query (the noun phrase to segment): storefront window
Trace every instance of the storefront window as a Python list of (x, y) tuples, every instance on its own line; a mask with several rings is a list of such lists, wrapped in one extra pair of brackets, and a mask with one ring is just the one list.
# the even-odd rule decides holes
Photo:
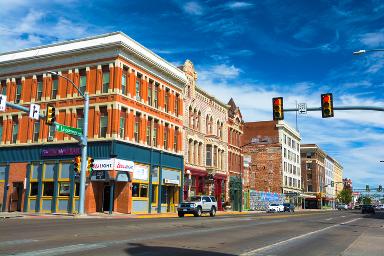
[(151, 203), (157, 203), (157, 191), (158, 185), (152, 185), (151, 198)]
[(139, 188), (140, 184), (136, 183), (133, 183), (132, 190), (132, 196), (135, 197), (139, 197)]
[(38, 179), (40, 168), (40, 166), (38, 165), (34, 165), (32, 169), (32, 172), (31, 179)]
[(68, 163), (63, 163), (61, 167), (60, 178), (63, 179), (69, 179), (70, 175), (70, 172), (72, 164)]
[(147, 184), (133, 183), (132, 190), (132, 196), (135, 197), (140, 197), (147, 198), (148, 196), (148, 186)]
[(80, 183), (75, 183), (75, 196), (79, 196), (80, 187)]
[(148, 185), (144, 184), (141, 184), (140, 189), (140, 197), (148, 197)]
[(54, 177), (55, 165), (53, 164), (47, 164), (45, 169), (44, 178), (45, 179), (53, 179)]
[(31, 182), (30, 185), (30, 196), (37, 196), (38, 194), (38, 183), (36, 182)]
[(43, 185), (43, 196), (53, 196), (54, 192), (54, 182), (44, 182)]
[(5, 179), (5, 171), (6, 169), (5, 168), (7, 167), (3, 166), (0, 166), (0, 181), (4, 181)]
[(68, 182), (60, 182), (59, 191), (59, 196), (69, 196), (70, 192), (70, 183)]

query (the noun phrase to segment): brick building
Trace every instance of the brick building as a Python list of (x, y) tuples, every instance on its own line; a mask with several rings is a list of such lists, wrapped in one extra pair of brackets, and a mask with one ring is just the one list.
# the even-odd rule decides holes
[(239, 107), (237, 107), (233, 99), (231, 98), (228, 103), (230, 107), (228, 111), (228, 119), (227, 123), (228, 127), (228, 164), (229, 186), (229, 191), (231, 207), (234, 210), (241, 210), (243, 190), (242, 186), (243, 166), (243, 159), (242, 150), (240, 146), (241, 141), (243, 133), (243, 127), (244, 123)]
[(249, 185), (250, 189), (280, 193), (285, 194), (285, 199), (299, 205), (301, 200), (298, 196), (302, 192), (301, 185), (300, 150), (300, 134), (282, 121), (262, 121), (260, 122), (249, 122), (244, 124), (244, 133), (242, 143), (244, 157), (251, 157), (250, 169), (248, 174), (249, 180)]
[[(185, 73), (124, 34), (119, 32), (109, 34), (0, 54), (0, 92), (7, 97), (7, 101), (28, 107), (30, 103), (40, 104), (43, 114), (47, 104), (53, 104), (56, 109), (56, 122), (73, 127), (83, 127), (83, 100), (70, 83), (58, 76), (53, 76), (47, 71), (57, 71), (74, 82), (82, 92), (88, 92), (90, 96), (88, 135), (88, 155), (95, 159), (95, 169), (87, 178), (85, 209), (87, 213), (106, 211), (115, 211), (124, 213), (139, 212), (162, 212), (173, 211), (182, 197), (183, 171), (183, 90), (187, 82)], [(8, 107), (6, 112), (0, 112), (0, 199), (3, 211), (60, 212), (77, 212), (79, 200), (78, 193), (79, 187), (78, 178), (73, 171), (72, 159), (81, 152), (77, 141), (66, 134), (55, 131), (55, 126), (47, 126), (43, 120), (36, 121), (28, 118), (28, 114)]]
[(194, 195), (205, 194), (215, 195), (218, 204), (219, 211), (222, 207), (222, 201), (228, 200), (228, 181), (227, 177), (228, 167), (228, 135), (227, 124), (228, 106), (206, 92), (197, 85), (197, 74), (191, 61), (187, 60), (181, 68), (185, 72), (188, 82), (187, 86), (184, 92), (184, 139), (185, 143), (184, 148), (185, 171), (184, 198)]

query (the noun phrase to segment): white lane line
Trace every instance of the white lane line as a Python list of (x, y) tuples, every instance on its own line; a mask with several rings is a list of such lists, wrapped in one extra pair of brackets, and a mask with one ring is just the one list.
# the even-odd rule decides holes
[(0, 242), (0, 247), (12, 246), (21, 244), (28, 243), (36, 242), (39, 240), (29, 239), (23, 239), (19, 240), (16, 240)]
[(327, 220), (332, 220), (334, 218), (327, 218), (329, 219), (324, 219), (326, 220), (329, 221)]
[(344, 218), (347, 216), (344, 215), (340, 217)]
[(22, 256), (40, 256), (55, 255), (59, 255), (78, 252), (95, 249), (106, 248), (104, 247), (108, 246), (101, 243), (99, 244), (79, 244), (66, 246), (47, 249), (31, 252), (21, 253), (15, 255)]
[(257, 253), (261, 253), (260, 252), (272, 249), (274, 247), (283, 245), (288, 243), (302, 238), (306, 238), (311, 235), (322, 232), (329, 229), (342, 225), (344, 225), (355, 221), (360, 219), (362, 218), (357, 218), (343, 223), (337, 224), (321, 229), (304, 234), (285, 240), (269, 245), (250, 251), (240, 254), (240, 256), (250, 256), (257, 255)]

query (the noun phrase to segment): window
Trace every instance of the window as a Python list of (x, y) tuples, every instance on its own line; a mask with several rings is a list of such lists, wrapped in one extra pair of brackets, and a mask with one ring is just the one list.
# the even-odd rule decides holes
[(141, 88), (141, 80), (142, 76), (141, 74), (137, 74), (136, 81), (135, 92), (136, 90), (136, 99), (139, 100), (141, 99), (141, 94), (140, 96)]
[(173, 149), (176, 153), (177, 152), (178, 146), (178, 134), (179, 132), (178, 128), (175, 128), (174, 134), (174, 138)]
[(18, 118), (17, 116), (13, 116), (12, 119), (12, 139), (11, 143), (16, 143), (18, 134), (19, 133), (18, 128), (19, 128), (18, 123)]
[(102, 83), (102, 93), (108, 93), (108, 91), (110, 80), (110, 73), (109, 66), (103, 66), (102, 69), (102, 78), (103, 76)]
[(168, 113), (169, 109), (168, 110), (169, 102), (169, 89), (166, 89), (164, 99), (164, 111)]
[(54, 190), (54, 182), (43, 182), (43, 196), (53, 196)]
[(80, 77), (80, 88), (79, 88), (82, 93), (84, 93), (86, 90), (86, 73), (85, 69), (81, 69), (83, 70), (80, 70), (80, 75), (79, 73)]
[[(86, 90), (86, 84), (87, 80), (86, 76), (86, 72), (83, 68), (81, 71), (80, 69), (79, 76), (80, 76), (79, 81), (79, 89), (84, 95), (84, 93)], [(75, 93), (78, 93), (76, 89)]]
[(206, 165), (208, 166), (212, 166), (212, 145), (206, 145)]
[(69, 196), (70, 194), (70, 183), (68, 182), (60, 182), (59, 185), (59, 196)]
[(152, 105), (152, 93), (153, 93), (152, 89), (153, 85), (153, 81), (149, 81), (148, 86), (148, 99), (147, 97), (148, 103), (151, 107)]
[(284, 176), (284, 185), (287, 186), (287, 176)]
[(122, 76), (121, 85), (122, 83), (122, 94), (126, 95), (127, 93), (127, 89), (126, 91), (127, 85), (127, 70), (128, 72), (127, 68), (124, 68)]
[(38, 182), (31, 182), (30, 185), (30, 196), (37, 196), (38, 194)]
[(139, 142), (139, 138), (140, 124), (140, 115), (138, 112), (135, 117), (134, 133), (134, 136), (135, 142)]
[(120, 121), (119, 134), (120, 138), (124, 139), (125, 137), (125, 133), (126, 117), (126, 109), (122, 109), (120, 115)]
[(205, 196), (201, 199), (206, 202), (211, 202), (211, 201), (210, 197)]
[(132, 196), (135, 197), (142, 197), (147, 198), (148, 196), (148, 185), (146, 184), (137, 183), (133, 183), (132, 188)]
[(0, 166), (0, 181), (4, 181), (5, 180), (5, 176), (6, 168), (5, 166)]
[(218, 163), (217, 162), (217, 150), (218, 150), (217, 146), (214, 146), (213, 151), (213, 164), (216, 168), (217, 166)]
[(292, 179), (293, 178), (289, 177), (289, 185), (291, 188), (292, 184)]
[(56, 127), (54, 126), (49, 126), (48, 131), (48, 141), (53, 141), (53, 140), (55, 136), (55, 131)]
[(0, 92), (2, 95), (6, 95), (6, 88), (7, 90), (6, 84), (6, 80), (2, 80), (0, 86)]
[(42, 76), (37, 76), (37, 95), (36, 100), (39, 101), (41, 100), (43, 91), (43, 80)]
[(150, 117), (147, 122), (146, 133), (146, 141), (147, 145), (151, 145), (151, 141), (152, 127), (152, 120)]
[(104, 107), (102, 108), (100, 108), (100, 129), (99, 134), (101, 138), (106, 138), (107, 133), (108, 121), (108, 113), (106, 108)]
[(38, 142), (39, 136), (40, 125), (40, 121), (35, 121), (34, 124), (33, 131), (33, 135), (32, 142)]
[(156, 121), (154, 122), (153, 133), (153, 139), (152, 146), (157, 147), (157, 143), (158, 127), (158, 121)]
[(154, 92), (154, 107), (157, 108), (158, 108), (158, 100), (159, 88), (159, 84), (155, 83)]
[(53, 78), (52, 86), (51, 99), (56, 99), (58, 88), (58, 80), (56, 77), (54, 80)]
[(169, 132), (169, 126), (166, 124), (164, 127), (164, 149), (168, 149)]
[(78, 109), (76, 110), (77, 120), (77, 128), (83, 128), (84, 124), (84, 116), (83, 111), (82, 109)]
[(22, 80), (18, 79), (16, 81), (16, 91), (15, 102), (16, 104), (20, 102), (21, 98), (22, 86), (21, 81)]
[[(176, 95), (175, 99), (175, 103), (174, 110), (176, 116), (180, 115), (179, 114), (179, 104), (180, 98), (179, 100), (180, 95)], [(197, 128), (199, 128), (198, 126)], [(200, 112), (199, 113), (200, 115)], [(199, 117), (200, 119), (200, 116)]]

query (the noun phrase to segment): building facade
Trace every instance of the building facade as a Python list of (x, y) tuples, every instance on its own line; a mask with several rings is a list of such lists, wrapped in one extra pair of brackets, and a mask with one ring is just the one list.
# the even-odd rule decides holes
[[(244, 132), (242, 146), (244, 155), (251, 156), (251, 165), (248, 176), (250, 189), (254, 188), (258, 190), (270, 192), (280, 193), (285, 195), (285, 200), (296, 204), (300, 204), (300, 200), (299, 196), (302, 191), (301, 186), (300, 148), (300, 134), (285, 123), (281, 121), (264, 121), (262, 122), (255, 122), (245, 123), (244, 128)], [(252, 184), (254, 179), (254, 185)]]
[[(89, 92), (90, 98), (88, 129), (88, 156), (95, 158), (95, 169), (87, 174), (85, 208), (86, 213), (109, 211), (125, 213), (146, 212), (172, 212), (182, 198), (183, 170), (183, 91), (187, 81), (185, 73), (122, 33), (118, 32), (109, 34), (7, 53), (0, 55), (0, 69), (1, 93), (7, 96), (7, 101), (27, 107), (32, 103), (39, 104), (43, 114), (47, 104), (54, 105), (56, 112), (56, 122), (68, 126), (82, 128), (84, 121), (83, 98), (69, 82), (59, 76), (53, 76), (47, 71), (55, 71), (73, 81), (82, 93)], [(54, 126), (47, 126), (43, 120), (32, 120), (26, 113), (7, 107), (6, 112), (0, 112), (0, 199), (3, 211), (54, 212), (77, 212), (79, 203), (79, 176), (74, 172), (72, 160), (76, 155), (80, 155), (80, 148), (78, 142), (67, 134), (56, 131)]]
[(243, 133), (243, 124), (244, 124), (240, 110), (236, 105), (233, 99), (231, 98), (228, 103), (230, 107), (228, 111), (228, 119), (227, 123), (228, 127), (228, 164), (229, 186), (229, 190), (231, 209), (237, 211), (241, 210), (243, 203), (243, 196), (244, 192), (243, 185), (244, 176), (243, 167), (243, 159), (242, 150), (240, 146), (241, 141)]
[(207, 194), (215, 196), (218, 203), (219, 210), (222, 210), (222, 203), (228, 199), (228, 137), (227, 119), (229, 107), (197, 86), (197, 74), (191, 61), (187, 60), (181, 68), (185, 72), (188, 82), (184, 92), (184, 139), (185, 143), (184, 148), (185, 171), (184, 198), (196, 195)]
[(328, 155), (325, 159), (325, 164), (324, 162), (325, 170), (325, 185), (324, 183), (325, 189), (325, 196), (327, 200), (325, 201), (326, 205), (326, 206), (335, 208), (335, 200), (336, 194), (335, 196), (334, 179), (334, 163), (333, 159), (329, 156)]

